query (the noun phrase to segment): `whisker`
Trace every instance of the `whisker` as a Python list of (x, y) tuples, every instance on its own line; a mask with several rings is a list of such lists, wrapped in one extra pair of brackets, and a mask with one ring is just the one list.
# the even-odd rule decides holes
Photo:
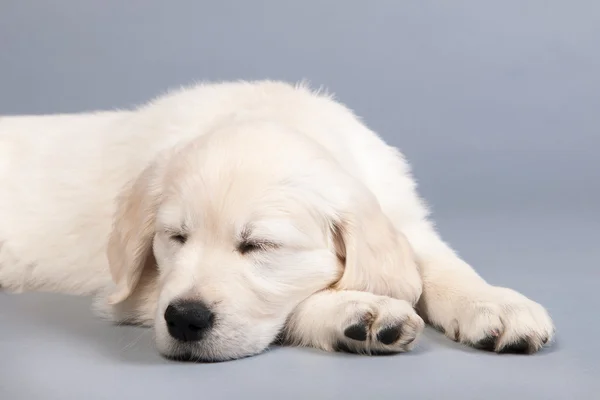
[(144, 330), (139, 336), (131, 341), (121, 349), (121, 352), (125, 352), (125, 351), (138, 343), (139, 343), (140, 339), (149, 332), (148, 330)]

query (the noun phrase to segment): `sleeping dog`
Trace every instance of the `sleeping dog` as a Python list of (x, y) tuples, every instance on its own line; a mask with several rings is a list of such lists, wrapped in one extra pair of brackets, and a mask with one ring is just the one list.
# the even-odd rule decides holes
[(95, 296), (94, 310), (113, 321), (153, 326), (158, 351), (167, 357), (180, 360), (221, 361), (259, 354), (277, 339), (287, 344), (367, 354), (406, 352), (414, 347), (426, 321), (451, 339), (478, 348), (500, 352), (536, 352), (554, 336), (554, 326), (545, 308), (518, 292), (486, 282), (440, 238), (417, 191), (407, 160), (330, 95), (280, 81), (206, 83), (168, 93), (136, 109), (74, 114), (0, 117), (0, 283), (5, 291), (40, 291)]

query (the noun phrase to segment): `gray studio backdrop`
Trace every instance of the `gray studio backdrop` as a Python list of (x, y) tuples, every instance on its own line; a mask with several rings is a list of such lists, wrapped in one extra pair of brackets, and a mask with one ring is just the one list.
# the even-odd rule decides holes
[[(71, 306), (79, 300), (40, 296), (0, 297), (0, 389), (14, 398), (61, 398), (64, 394), (119, 398), (146, 386), (150, 393), (168, 393), (173, 381), (181, 391), (208, 390), (212, 399), (258, 392), (291, 398), (353, 398), (378, 392), (378, 398), (437, 398), (455, 393), (465, 399), (510, 396), (514, 398), (593, 398), (591, 390), (596, 383), (599, 327), (596, 295), (599, 283), (600, 171), (597, 152), (600, 144), (600, 1), (505, 0), (501, 1), (161, 1), (1, 0), (0, 5), (0, 113), (56, 113), (135, 106), (171, 88), (203, 80), (252, 79), (307, 80), (332, 91), (390, 143), (401, 148), (412, 163), (422, 193), (432, 206), (442, 235), (489, 280), (521, 290), (548, 307), (558, 324), (559, 341), (554, 348), (534, 357), (499, 358), (463, 349), (429, 331), (415, 356), (369, 359), (285, 349), (229, 365), (178, 367), (154, 357), (150, 338), (127, 351), (149, 354), (141, 366), (122, 357), (108, 357), (97, 342), (135, 339), (139, 332), (110, 327), (89, 317), (84, 306)], [(58, 318), (69, 327), (92, 326), (74, 342), (55, 336), (51, 346), (45, 345), (47, 324)], [(87, 345), (94, 347), (91, 357), (109, 358), (112, 374), (123, 379), (107, 387), (97, 375), (102, 368), (79, 355)], [(248, 375), (254, 377), (231, 382), (231, 374)], [(67, 372), (53, 372), (59, 361)], [(357, 380), (368, 386), (348, 387)]]

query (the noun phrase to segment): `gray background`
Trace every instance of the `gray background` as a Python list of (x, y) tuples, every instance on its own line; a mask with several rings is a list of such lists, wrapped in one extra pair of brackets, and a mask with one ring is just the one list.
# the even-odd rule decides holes
[(600, 172), (597, 149), (600, 144), (600, 1), (536, 1), (532, 0), (474, 1), (164, 1), (2, 0), (0, 7), (0, 114), (69, 112), (135, 106), (173, 87), (199, 80), (256, 79), (307, 80), (329, 88), (389, 142), (401, 148), (412, 164), (422, 192), (433, 208), (441, 234), (492, 283), (516, 288), (548, 307), (559, 329), (556, 345), (534, 356), (485, 354), (456, 345), (430, 329), (414, 353), (388, 357), (366, 357), (324, 353), (308, 349), (276, 348), (261, 356), (222, 364), (178, 364), (161, 359), (152, 349), (152, 331), (131, 327), (112, 327), (90, 316), (88, 299), (36, 294), (16, 296), (0, 295), (0, 399), (133, 398), (282, 398), (315, 399), (344, 398), (585, 399), (600, 398), (598, 291), (599, 284)]

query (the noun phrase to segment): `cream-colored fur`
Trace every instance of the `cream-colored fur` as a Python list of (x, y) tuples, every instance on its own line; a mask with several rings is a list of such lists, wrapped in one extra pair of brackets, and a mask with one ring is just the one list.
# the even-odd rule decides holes
[[(553, 323), (543, 307), (515, 291), (489, 285), (438, 236), (418, 195), (408, 164), (397, 150), (387, 145), (333, 97), (281, 82), (260, 81), (197, 85), (163, 96), (135, 110), (44, 116), (10, 116), (0, 118), (0, 285), (8, 291), (48, 291), (82, 295), (95, 294), (97, 311), (115, 320), (154, 326), (158, 350), (166, 356), (216, 360), (237, 358), (261, 352), (278, 337), (286, 342), (329, 350), (340, 349), (369, 354), (410, 350), (423, 327), (423, 318), (455, 340), (496, 351), (509, 350), (535, 352), (554, 335)], [(200, 342), (181, 344), (168, 335), (163, 315), (168, 304), (181, 298), (201, 300), (212, 307), (219, 321)], [(259, 243), (248, 253), (239, 249), (246, 242)], [(176, 235), (186, 235), (185, 244), (173, 239)]]

